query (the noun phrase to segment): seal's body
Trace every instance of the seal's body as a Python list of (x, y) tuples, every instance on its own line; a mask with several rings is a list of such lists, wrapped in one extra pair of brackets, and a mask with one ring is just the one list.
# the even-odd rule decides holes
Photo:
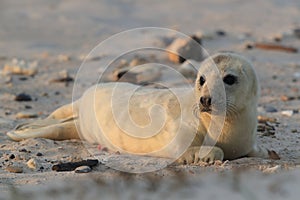
[(179, 163), (195, 163), (201, 160), (209, 162), (216, 160), (233, 159), (245, 156), (268, 157), (268, 150), (256, 146), (257, 106), (259, 91), (258, 80), (251, 63), (241, 56), (230, 53), (219, 53), (205, 60), (199, 70), (194, 89), (189, 88), (173, 89), (150, 89), (127, 83), (105, 83), (94, 86), (85, 92), (81, 98), (72, 104), (61, 107), (51, 114), (48, 118), (29, 124), (19, 126), (14, 130), (8, 133), (8, 136), (17, 141), (28, 138), (41, 137), (57, 140), (75, 138), (80, 138), (91, 143), (98, 143), (112, 150), (129, 153), (165, 157), (178, 158)]

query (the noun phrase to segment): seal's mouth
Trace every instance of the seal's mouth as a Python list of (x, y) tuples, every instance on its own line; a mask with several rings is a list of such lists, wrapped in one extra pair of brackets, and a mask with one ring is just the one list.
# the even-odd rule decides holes
[(212, 111), (211, 107), (201, 107), (200, 109), (200, 113), (201, 112), (211, 113)]

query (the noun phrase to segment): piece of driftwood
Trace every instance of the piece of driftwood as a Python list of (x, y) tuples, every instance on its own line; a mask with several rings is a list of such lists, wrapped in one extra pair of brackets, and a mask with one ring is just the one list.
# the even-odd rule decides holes
[(257, 43), (249, 44), (248, 43), (247, 48), (250, 49), (254, 48), (266, 50), (281, 51), (289, 53), (297, 53), (298, 51), (298, 49), (293, 47), (281, 45), (279, 44), (273, 44), (269, 43), (255, 42)]
[(84, 166), (88, 166), (92, 168), (93, 167), (97, 165), (98, 165), (99, 161), (96, 159), (86, 159), (88, 160), (84, 160), (77, 162), (70, 162), (58, 164), (52, 166), (52, 170), (60, 172), (61, 171), (74, 171), (77, 167)]

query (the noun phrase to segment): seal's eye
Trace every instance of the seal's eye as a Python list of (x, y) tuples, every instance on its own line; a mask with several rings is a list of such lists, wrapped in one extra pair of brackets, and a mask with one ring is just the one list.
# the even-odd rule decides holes
[(233, 75), (226, 75), (223, 79), (224, 83), (228, 85), (232, 85), (236, 83), (237, 81), (237, 77)]
[(205, 79), (202, 75), (199, 80), (200, 87), (201, 86), (203, 86), (205, 82)]

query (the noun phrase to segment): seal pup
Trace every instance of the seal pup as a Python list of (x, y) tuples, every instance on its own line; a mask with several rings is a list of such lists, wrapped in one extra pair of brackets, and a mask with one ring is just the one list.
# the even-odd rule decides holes
[[(171, 90), (167, 89), (148, 89), (128, 83), (104, 83), (96, 85), (87, 90), (80, 99), (71, 104), (60, 107), (44, 120), (38, 120), (32, 123), (20, 125), (6, 134), (13, 140), (18, 141), (29, 138), (39, 137), (57, 140), (79, 138), (92, 143), (97, 143), (107, 147), (111, 150), (134, 154), (174, 158), (180, 163), (214, 162), (215, 160), (234, 159), (245, 156), (268, 158), (274, 152), (258, 146), (256, 142), (257, 114), (257, 105), (259, 94), (259, 87), (257, 77), (251, 63), (242, 56), (232, 53), (219, 53), (202, 61), (193, 90), (185, 88)], [(212, 70), (215, 66), (216, 70)]]

